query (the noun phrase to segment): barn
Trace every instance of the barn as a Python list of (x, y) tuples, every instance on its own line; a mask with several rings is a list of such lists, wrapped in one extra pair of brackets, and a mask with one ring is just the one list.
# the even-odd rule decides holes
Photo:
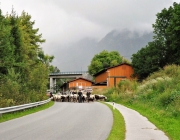
[(92, 76), (96, 77), (95, 78), (95, 84), (94, 82), (93, 87), (101, 87), (99, 88), (106, 87), (116, 87), (116, 86), (119, 82), (121, 80), (128, 79), (132, 79), (132, 77), (131, 77), (134, 72), (134, 71), (131, 65), (127, 63), (121, 63), (121, 64), (111, 67), (105, 69), (99, 72)]
[(80, 89), (85, 89), (92, 86), (93, 82), (93, 81), (80, 77), (81, 78), (78, 78), (68, 82), (69, 84), (69, 89), (77, 89), (82, 88)]

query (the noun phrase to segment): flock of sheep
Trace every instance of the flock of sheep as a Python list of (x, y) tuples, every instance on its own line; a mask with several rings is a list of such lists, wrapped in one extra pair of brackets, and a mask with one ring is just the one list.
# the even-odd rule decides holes
[[(60, 92), (55, 94), (52, 94), (52, 99), (53, 101), (62, 102), (78, 102), (78, 99), (79, 97), (77, 93), (78, 92), (70, 91), (69, 92), (61, 93)], [(82, 97), (81, 95), (82, 99), (82, 102), (87, 102), (92, 101), (92, 102), (100, 100), (103, 101), (104, 101), (108, 98), (106, 96), (97, 94), (91, 94), (89, 98), (87, 98), (86, 92), (82, 92)]]

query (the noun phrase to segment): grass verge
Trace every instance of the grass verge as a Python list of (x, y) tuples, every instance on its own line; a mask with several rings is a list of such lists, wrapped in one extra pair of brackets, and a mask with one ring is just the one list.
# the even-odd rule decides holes
[(124, 119), (122, 115), (117, 109), (112, 109), (114, 108), (110, 105), (106, 103), (103, 104), (105, 104), (110, 108), (113, 114), (113, 125), (110, 133), (107, 139), (108, 140), (124, 140), (125, 138), (125, 130), (126, 132), (125, 127), (125, 123)]
[(158, 108), (155, 108), (147, 105), (143, 105), (139, 103), (135, 104), (123, 104), (121, 101), (121, 104), (138, 112), (142, 115), (144, 116), (159, 129), (163, 131), (167, 137), (171, 140), (180, 140), (179, 133), (180, 135), (180, 125), (179, 127), (180, 121), (180, 116), (174, 117), (172, 117), (168, 116), (168, 112), (166, 112)]
[(48, 108), (52, 106), (53, 104), (54, 106), (54, 102), (52, 101), (51, 101), (47, 103), (37, 107), (31, 108), (24, 110), (14, 112), (10, 113), (2, 114), (2, 116), (0, 118), (0, 123), (3, 122), (17, 118), (30, 114), (43, 110)]

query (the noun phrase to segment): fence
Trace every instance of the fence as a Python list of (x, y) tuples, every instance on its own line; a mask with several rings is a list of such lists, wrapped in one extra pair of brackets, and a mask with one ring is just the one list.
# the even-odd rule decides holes
[(47, 103), (52, 100), (51, 99), (51, 98), (48, 99), (43, 101), (37, 102), (26, 104), (15, 106), (3, 108), (0, 108), (0, 116), (2, 116), (2, 114), (12, 112), (21, 110), (34, 107)]

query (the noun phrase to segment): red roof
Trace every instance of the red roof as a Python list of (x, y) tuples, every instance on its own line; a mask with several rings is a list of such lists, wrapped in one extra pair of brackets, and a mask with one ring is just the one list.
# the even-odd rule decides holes
[(93, 81), (80, 77), (79, 78), (71, 80), (72, 81), (68, 81), (68, 82), (72, 82), (80, 79), (93, 83)]
[(127, 65), (131, 66), (131, 64), (126, 63), (122, 63), (120, 64), (119, 64), (115, 66), (109, 67), (100, 71), (92, 76), (96, 76), (101, 74), (105, 72), (109, 69), (123, 65)]

